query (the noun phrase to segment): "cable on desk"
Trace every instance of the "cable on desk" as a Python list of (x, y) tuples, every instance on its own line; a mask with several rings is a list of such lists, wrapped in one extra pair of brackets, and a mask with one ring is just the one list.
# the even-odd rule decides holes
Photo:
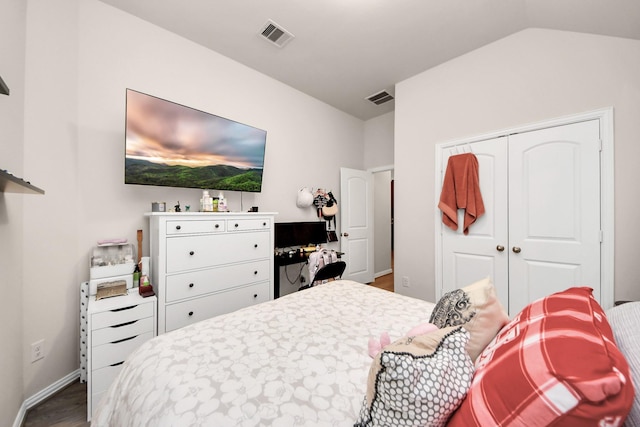
[(305, 263), (301, 263), (301, 266), (296, 276), (292, 281), (289, 277), (288, 269), (289, 265), (285, 265), (285, 269), (284, 267), (286, 277), (288, 282), (293, 285), (300, 279), (302, 270), (304, 269), (307, 264), (307, 262), (303, 262)]

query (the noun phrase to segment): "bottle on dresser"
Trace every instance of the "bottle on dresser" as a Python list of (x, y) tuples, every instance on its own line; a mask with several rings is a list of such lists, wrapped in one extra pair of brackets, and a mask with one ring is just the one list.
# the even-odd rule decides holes
[(226, 200), (222, 192), (220, 192), (218, 198), (218, 207), (217, 211), (220, 212), (226, 212), (227, 210)]
[(203, 190), (202, 198), (200, 200), (200, 211), (203, 212), (211, 212), (214, 210), (213, 207), (213, 198), (209, 195), (209, 191), (207, 190)]

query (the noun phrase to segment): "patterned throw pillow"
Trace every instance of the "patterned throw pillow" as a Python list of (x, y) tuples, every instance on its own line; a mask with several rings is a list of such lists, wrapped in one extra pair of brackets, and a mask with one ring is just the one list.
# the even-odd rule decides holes
[(385, 347), (375, 358), (369, 373), (367, 393), (355, 427), (430, 426), (444, 426), (451, 414), (460, 404), (464, 398), (471, 383), (474, 370), (473, 363), (465, 350), (469, 335), (462, 327), (451, 327), (435, 331), (430, 334), (403, 338)]
[(437, 303), (428, 322), (435, 324), (439, 328), (462, 325), (470, 334), (470, 339), (466, 349), (474, 362), (478, 356), (499, 331), (509, 320), (508, 316), (497, 297), (495, 289), (490, 279), (486, 278), (463, 288), (446, 293)]
[(634, 393), (627, 362), (615, 344), (610, 326), (602, 309), (592, 296), (590, 288), (571, 288), (534, 302), (523, 309), (496, 337), (481, 354), (476, 363), (476, 371), (472, 386), (466, 399), (450, 419), (448, 427), (521, 426), (601, 426), (620, 427), (631, 407)]

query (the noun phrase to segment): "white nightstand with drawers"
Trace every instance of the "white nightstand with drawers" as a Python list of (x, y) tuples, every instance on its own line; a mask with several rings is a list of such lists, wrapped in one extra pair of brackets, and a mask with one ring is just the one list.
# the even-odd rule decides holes
[(88, 324), (87, 345), (87, 420), (91, 420), (101, 398), (120, 371), (125, 360), (137, 347), (157, 334), (156, 326), (157, 320), (156, 308), (157, 300), (155, 296), (144, 298), (138, 294), (138, 288), (132, 288), (127, 295), (108, 298), (96, 301), (94, 295), (90, 296), (87, 311)]

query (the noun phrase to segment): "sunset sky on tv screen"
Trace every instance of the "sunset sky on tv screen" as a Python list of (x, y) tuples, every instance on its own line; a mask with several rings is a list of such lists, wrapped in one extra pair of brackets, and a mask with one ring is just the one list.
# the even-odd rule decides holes
[(159, 164), (198, 167), (220, 165), (228, 165), (243, 169), (263, 169), (266, 131), (135, 91), (127, 90), (126, 158), (144, 160)]

